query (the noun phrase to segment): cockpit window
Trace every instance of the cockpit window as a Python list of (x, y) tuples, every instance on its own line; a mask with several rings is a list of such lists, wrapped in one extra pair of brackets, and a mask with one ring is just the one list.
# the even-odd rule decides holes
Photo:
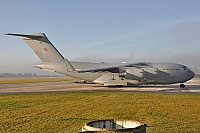
[(185, 65), (184, 67), (183, 65), (182, 70), (188, 70), (188, 69)]

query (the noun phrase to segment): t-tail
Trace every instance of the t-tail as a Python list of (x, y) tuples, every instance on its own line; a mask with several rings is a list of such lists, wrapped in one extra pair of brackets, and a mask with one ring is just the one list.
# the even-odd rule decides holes
[(41, 60), (42, 62), (42, 64), (35, 65), (33, 66), (47, 71), (51, 71), (63, 74), (65, 74), (68, 72), (74, 72), (75, 70), (74, 68), (68, 60), (63, 57), (60, 53), (53, 45), (48, 39), (44, 33), (37, 33), (28, 35), (18, 34), (4, 34), (7, 35), (18, 36), (22, 39), (26, 41), (26, 42), (36, 54)]

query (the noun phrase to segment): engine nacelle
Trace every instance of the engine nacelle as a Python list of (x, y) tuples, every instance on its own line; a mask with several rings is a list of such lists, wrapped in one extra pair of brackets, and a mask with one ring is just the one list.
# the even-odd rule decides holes
[(159, 70), (157, 69), (159, 68), (144, 68), (145, 73), (144, 78), (149, 79), (156, 79), (158, 75)]
[(133, 68), (126, 68), (125, 70), (127, 71), (118, 75), (121, 77), (123, 77), (127, 79), (138, 80), (143, 79), (145, 74), (145, 71), (143, 69)]

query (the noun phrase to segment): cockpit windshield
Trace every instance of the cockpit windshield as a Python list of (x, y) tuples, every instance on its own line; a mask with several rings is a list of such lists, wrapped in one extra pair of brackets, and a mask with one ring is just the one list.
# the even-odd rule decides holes
[(183, 65), (182, 70), (188, 70), (190, 69), (185, 66), (184, 67)]

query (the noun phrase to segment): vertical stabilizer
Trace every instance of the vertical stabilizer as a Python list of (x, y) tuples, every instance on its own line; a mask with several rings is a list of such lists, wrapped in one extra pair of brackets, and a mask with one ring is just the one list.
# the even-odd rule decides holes
[(64, 59), (64, 58), (59, 52), (48, 39), (45, 35), (44, 33), (38, 33), (29, 35), (15, 34), (5, 34), (7, 35), (20, 36), (23, 40), (27, 41), (26, 42), (32, 49), (41, 60), (43, 62), (54, 62), (63, 61)]
[[(67, 59), (64, 59), (64, 58), (60, 53), (53, 45), (48, 39), (44, 33), (37, 33), (28, 35), (18, 34), (5, 34), (8, 35), (19, 36), (21, 38), (26, 41), (26, 42), (36, 54), (41, 60), (43, 63), (44, 64), (51, 64), (51, 67), (53, 63), (55, 67), (55, 64), (60, 64), (64, 64), (64, 66), (62, 65), (62, 68), (66, 67), (66, 71), (70, 72), (75, 71), (74, 67), (71, 64)], [(59, 70), (54, 70), (57, 71)]]

